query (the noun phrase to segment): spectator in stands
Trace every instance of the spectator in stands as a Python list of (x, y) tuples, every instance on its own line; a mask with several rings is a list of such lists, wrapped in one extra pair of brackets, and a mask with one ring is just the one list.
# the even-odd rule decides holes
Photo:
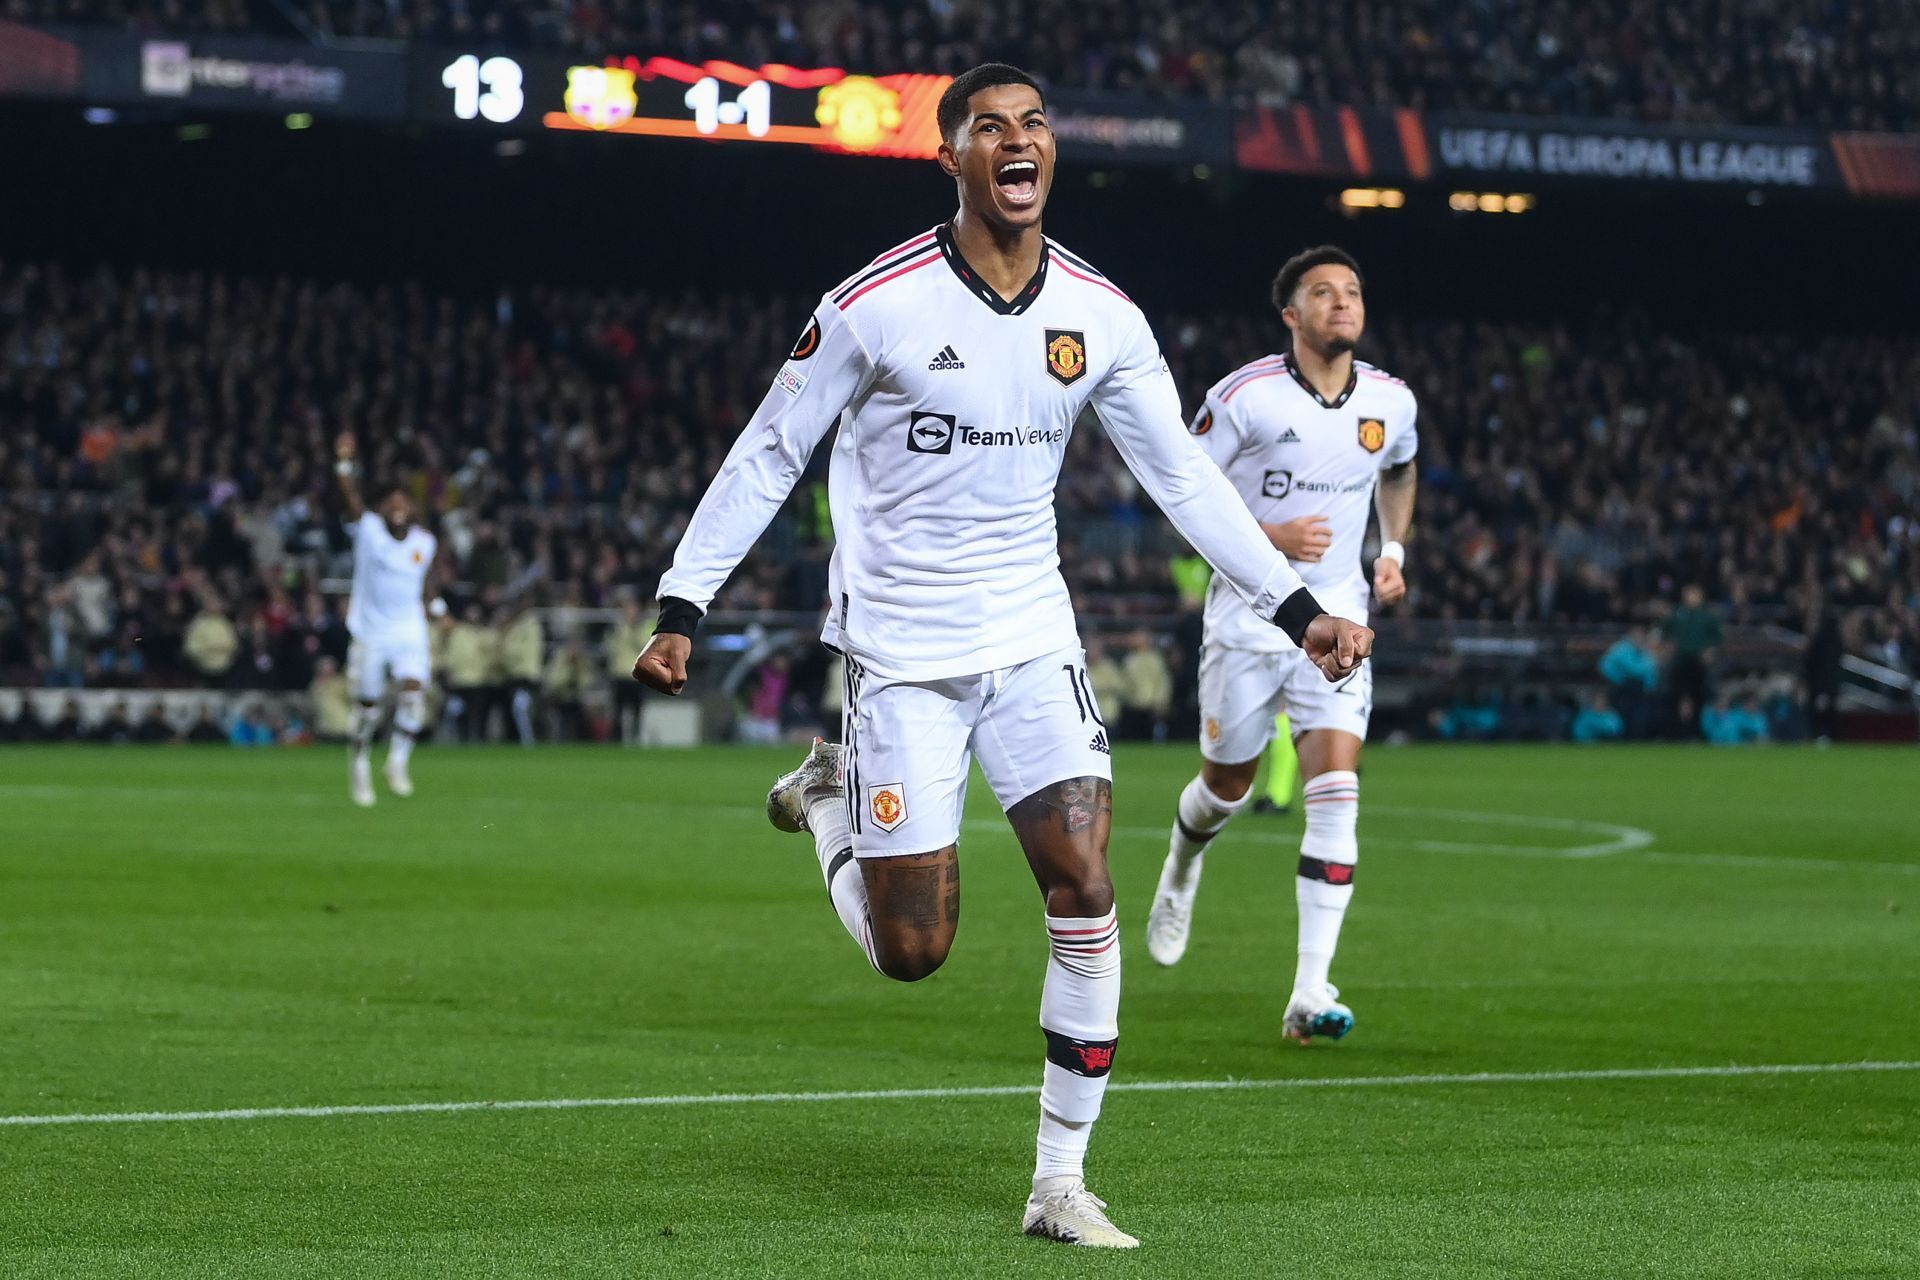
[(1092, 640), (1087, 645), (1087, 668), (1090, 686), (1096, 702), (1103, 710), (1104, 714), (1118, 714), (1125, 702), (1128, 680), (1123, 666), (1114, 659), (1107, 644), (1099, 640)]
[(187, 742), (196, 744), (229, 743), (229, 733), (217, 722), (215, 709), (212, 704), (204, 704), (184, 737)]
[(1707, 740), (1717, 745), (1740, 745), (1769, 742), (1769, 725), (1766, 717), (1760, 710), (1757, 699), (1750, 694), (1736, 703), (1731, 695), (1723, 694), (1701, 714), (1701, 728)]
[(308, 690), (314, 737), (326, 742), (345, 742), (350, 735), (354, 701), (353, 692), (347, 679), (332, 656), (321, 656), (315, 665), (315, 673)]
[(1832, 739), (1843, 670), (1844, 644), (1839, 616), (1836, 611), (1826, 606), (1825, 596), (1816, 596), (1809, 614), (1803, 624), (1808, 641), (1804, 668), (1811, 732), (1818, 741), (1825, 742)]
[(631, 677), (634, 661), (650, 639), (653, 631), (653, 606), (642, 607), (636, 594), (629, 589), (621, 594), (619, 618), (607, 632), (603, 645), (605, 675), (614, 698), (614, 708), (619, 731), (619, 741), (624, 745), (637, 744), (644, 687)]
[(509, 708), (511, 721), (521, 746), (533, 746), (537, 739), (534, 718), (536, 699), (543, 678), (544, 633), (540, 619), (528, 600), (512, 610), (503, 609), (495, 619), (500, 637), (495, 683)]
[(228, 732), (228, 742), (237, 747), (275, 746), (277, 739), (274, 727), (270, 722), (263, 707), (257, 703), (246, 703), (236, 711)]
[(95, 677), (89, 682), (105, 688), (135, 688), (141, 685), (146, 672), (146, 660), (140, 645), (136, 625), (129, 623), (121, 628), (115, 641), (100, 651), (95, 663)]
[(86, 740), (99, 743), (125, 745), (135, 741), (136, 729), (128, 702), (123, 698), (114, 701), (107, 714), (85, 733)]
[(187, 629), (184, 642), (185, 654), (202, 676), (212, 683), (224, 683), (239, 651), (239, 637), (218, 596), (208, 592), (203, 599), (201, 609)]
[(765, 659), (745, 685), (746, 700), (741, 708), (738, 735), (745, 742), (768, 744), (780, 742), (782, 729), (782, 712), (787, 699), (791, 678), (791, 661), (785, 653), (776, 651)]
[(543, 699), (549, 716), (555, 725), (554, 739), (558, 741), (580, 741), (589, 738), (587, 702), (594, 688), (597, 675), (596, 665), (578, 639), (570, 638), (556, 646), (548, 661), (543, 679)]
[(498, 648), (498, 635), (486, 622), (480, 604), (468, 604), (457, 622), (450, 616), (441, 623), (446, 636), (440, 670), (447, 690), (446, 719), (458, 727), (458, 735), (463, 741), (478, 742), (487, 741), (494, 698), (492, 683)]
[(1705, 592), (1697, 583), (1684, 587), (1680, 605), (1669, 615), (1662, 632), (1671, 652), (1668, 670), (1670, 723), (1679, 736), (1699, 736), (1702, 708), (1712, 696), (1711, 669), (1724, 636), (1719, 616), (1706, 606)]
[(81, 706), (77, 698), (69, 697), (62, 704), (58, 718), (48, 725), (41, 739), (48, 742), (67, 743), (82, 741), (85, 737)]
[(1121, 698), (1120, 735), (1131, 740), (1162, 740), (1171, 708), (1173, 688), (1172, 671), (1151, 632), (1143, 628), (1134, 632), (1128, 640), (1129, 651), (1122, 666), (1125, 680)]
[(1611, 705), (1623, 721), (1623, 730), (1635, 737), (1650, 736), (1658, 709), (1656, 698), (1661, 678), (1660, 662), (1653, 638), (1645, 627), (1636, 625), (1630, 628), (1603, 653), (1598, 665), (1599, 672), (1609, 685)]
[(1588, 743), (1619, 740), (1625, 732), (1625, 724), (1622, 714), (1611, 705), (1605, 691), (1595, 690), (1589, 692), (1571, 723), (1570, 736), (1575, 743)]
[(175, 742), (178, 736), (167, 717), (165, 706), (158, 699), (149, 704), (147, 711), (137, 724), (133, 740), (148, 745)]

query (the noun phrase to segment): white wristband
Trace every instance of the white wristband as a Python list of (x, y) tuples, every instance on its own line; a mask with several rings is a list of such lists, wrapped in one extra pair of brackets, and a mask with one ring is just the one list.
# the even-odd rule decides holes
[(1381, 547), (1379, 554), (1380, 558), (1391, 559), (1395, 564), (1403, 567), (1405, 559), (1405, 549), (1402, 543), (1398, 541), (1387, 541)]
[(345, 478), (354, 475), (354, 465), (352, 461), (347, 459), (338, 459), (334, 468), (336, 475)]

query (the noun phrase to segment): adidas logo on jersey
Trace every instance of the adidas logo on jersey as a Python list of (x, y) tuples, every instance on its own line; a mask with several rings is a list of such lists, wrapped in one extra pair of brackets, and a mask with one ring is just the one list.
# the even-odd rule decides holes
[(1302, 439), (1293, 428), (1288, 427), (1276, 441), (1276, 444), (1299, 443)]
[(951, 345), (944, 347), (926, 367), (931, 371), (947, 371), (960, 370), (966, 367)]
[(1090, 741), (1090, 749), (1101, 754), (1111, 755), (1110, 746), (1104, 730), (1098, 730)]

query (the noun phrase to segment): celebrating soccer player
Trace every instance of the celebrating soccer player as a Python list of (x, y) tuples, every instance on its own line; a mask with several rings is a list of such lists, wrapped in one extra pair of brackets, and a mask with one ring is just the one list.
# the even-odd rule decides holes
[(350, 744), (350, 795), (357, 806), (370, 807), (376, 802), (369, 759), (389, 679), (396, 688), (392, 732), (383, 773), (393, 794), (403, 798), (414, 794), (408, 766), (415, 739), (424, 726), (430, 658), (426, 603), (427, 579), (436, 559), (437, 539), (414, 521), (413, 499), (400, 487), (386, 491), (377, 513), (366, 508), (356, 480), (356, 442), (352, 434), (342, 434), (336, 442), (336, 472), (355, 543), (348, 620), (351, 641), (347, 674), (356, 698)]
[[(1360, 556), (1371, 504), (1378, 511), (1382, 541), (1371, 592), (1383, 606), (1405, 596), (1403, 543), (1412, 519), (1415, 495), (1416, 405), (1406, 384), (1353, 357), (1366, 320), (1362, 280), (1355, 260), (1337, 248), (1320, 246), (1286, 262), (1273, 285), (1273, 301), (1292, 333), (1291, 352), (1251, 362), (1213, 386), (1193, 423), (1193, 432), (1318, 598), (1347, 617), (1367, 618), (1368, 586)], [(1148, 952), (1162, 965), (1176, 964), (1186, 951), (1205, 850), (1245, 800), (1280, 710), (1288, 712), (1304, 779), (1305, 830), (1297, 872), (1298, 965), (1282, 1031), (1298, 1041), (1346, 1035), (1355, 1020), (1327, 980), (1357, 863), (1358, 763), (1372, 704), (1371, 668), (1364, 665), (1330, 686), (1316, 667), (1216, 578), (1208, 594), (1200, 672), (1202, 769), (1180, 795), (1171, 843), (1148, 924)]]
[(846, 656), (843, 745), (822, 743), (769, 793), (769, 817), (782, 830), (810, 832), (839, 918), (878, 972), (906, 982), (932, 974), (948, 955), (960, 913), (958, 843), (970, 759), (977, 754), (1042, 891), (1050, 951), (1039, 1011), (1046, 1044), (1036, 1171), (1022, 1226), (1028, 1233), (1087, 1246), (1134, 1247), (1082, 1181), (1084, 1154), (1104, 1093), (1117, 1039), (1121, 957), (1106, 852), (1111, 817), (1110, 752), (1059, 565), (1053, 501), (1067, 440), (1082, 411), (1091, 405), (1139, 481), (1261, 621), (1305, 650), (1328, 679), (1347, 679), (1371, 652), (1371, 631), (1327, 613), (1261, 531), (1227, 480), (1184, 432), (1174, 384), (1141, 311), (1100, 272), (1043, 236), (1040, 222), (1054, 172), (1055, 144), (1041, 90), (1023, 71), (995, 63), (958, 76), (939, 102), (940, 165), (959, 190), (956, 217), (887, 251), (825, 295), (698, 508), (661, 583), (658, 631), (634, 665), (635, 678), (672, 694), (684, 687), (692, 634), (704, 610), (796, 483), (817, 443), (838, 423), (829, 486), (836, 536), (825, 642)]

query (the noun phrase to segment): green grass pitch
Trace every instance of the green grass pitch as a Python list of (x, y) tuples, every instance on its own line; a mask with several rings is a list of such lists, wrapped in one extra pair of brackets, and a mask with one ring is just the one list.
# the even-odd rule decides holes
[[(1434, 1277), (1920, 1276), (1920, 760), (1912, 750), (1375, 749), (1364, 772), (1360, 887), (1334, 974), (1359, 1019), (1347, 1041), (1299, 1048), (1277, 1034), (1292, 967), (1295, 818), (1243, 817), (1211, 854), (1187, 962), (1161, 971), (1141, 939), (1174, 796), (1196, 762), (1191, 748), (1119, 750), (1114, 861), (1128, 960), (1116, 1083), (1260, 1081), (1264, 1088), (1113, 1092), (1094, 1141), (1089, 1180), (1143, 1249), (1100, 1256), (1019, 1236), (1037, 1102), (1032, 1093), (85, 1124), (0, 1124), (0, 1277), (1195, 1276)], [(0, 750), (0, 1117), (306, 1106), (1037, 1086), (1042, 908), (1017, 850), (977, 777), (963, 849), (963, 927), (947, 968), (911, 988), (872, 975), (831, 915), (807, 841), (768, 829), (760, 797), (797, 751), (422, 750), (416, 799), (351, 809), (337, 751)], [(1676, 1074), (1673, 1069), (1853, 1063), (1882, 1069), (1796, 1074)]]

